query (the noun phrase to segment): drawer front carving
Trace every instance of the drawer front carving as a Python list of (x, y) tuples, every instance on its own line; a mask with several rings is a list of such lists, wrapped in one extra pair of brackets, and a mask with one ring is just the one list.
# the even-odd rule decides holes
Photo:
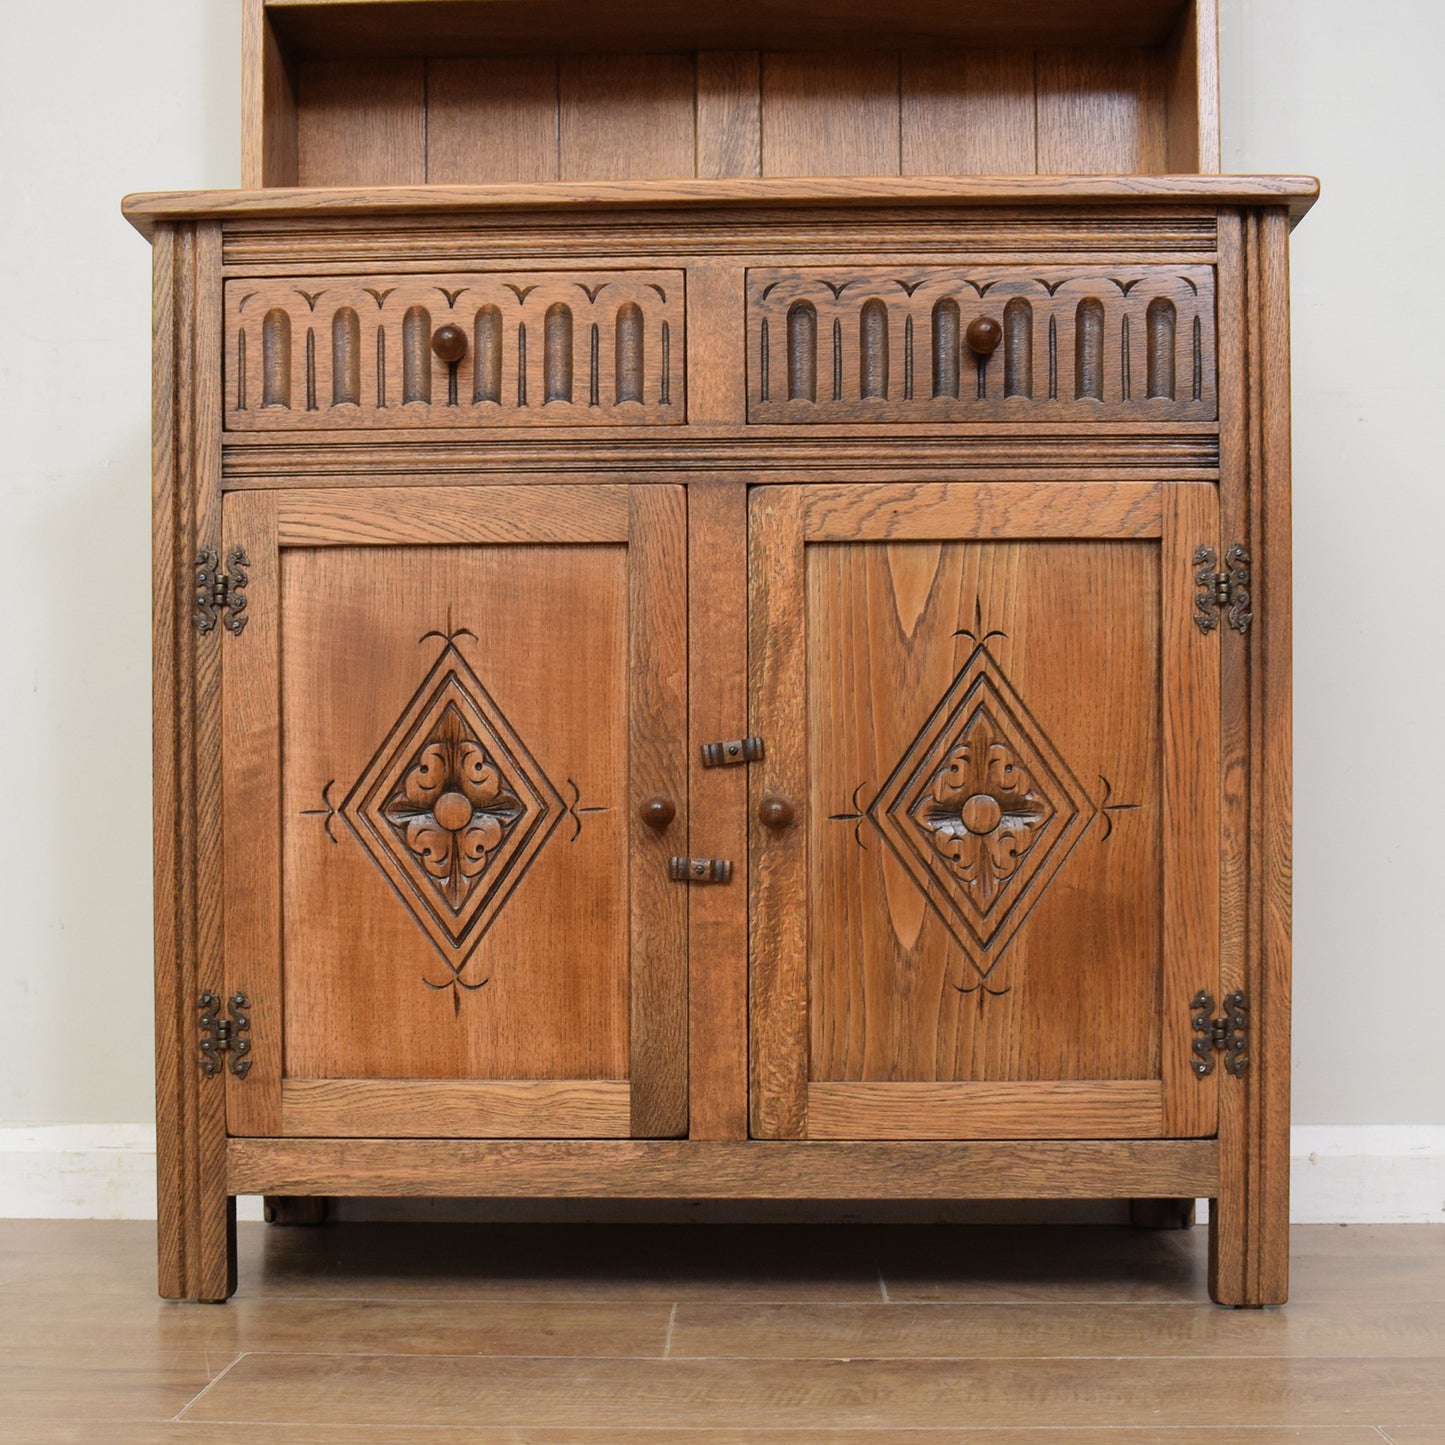
[[(655, 425), (685, 422), (684, 274), (677, 270), (617, 270), (575, 272), (532, 271), (391, 277), (243, 278), (226, 282), (225, 418), (228, 430), (363, 428)], [(444, 359), (433, 348), (433, 337), (445, 326), (459, 329), (466, 348), (458, 360)]]
[(1214, 272), (1207, 266), (1118, 266), (1099, 267), (937, 266), (903, 267), (755, 268), (748, 271), (749, 422), (777, 424), (900, 422), (937, 423), (1022, 420), (1212, 420), (1216, 417)]

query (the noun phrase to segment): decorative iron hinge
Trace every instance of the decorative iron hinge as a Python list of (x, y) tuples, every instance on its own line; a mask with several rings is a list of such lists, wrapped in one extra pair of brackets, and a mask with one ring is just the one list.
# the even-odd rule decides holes
[(1193, 1070), (1199, 1078), (1207, 1077), (1215, 1068), (1214, 1052), (1225, 1053), (1224, 1067), (1231, 1075), (1242, 1078), (1249, 1066), (1248, 1048), (1249, 1008), (1246, 994), (1242, 991), (1234, 991), (1224, 999), (1225, 1015), (1213, 1017), (1214, 997), (1202, 989), (1193, 1000)]
[(228, 1000), (232, 1015), (229, 1019), (220, 1013), (222, 999), (208, 989), (201, 994), (198, 1004), (201, 1014), (199, 1025), (201, 1036), (199, 1043), (201, 1071), (209, 1078), (220, 1071), (222, 1054), (229, 1054), (229, 1069), (237, 1078), (244, 1078), (251, 1068), (251, 1042), (249, 1038), (250, 1022), (247, 1011), (250, 1006), (245, 993), (238, 990)]
[(701, 749), (704, 767), (713, 767), (758, 761), (764, 757), (764, 740), (760, 737), (749, 737), (704, 744)]
[(1216, 571), (1217, 555), (1213, 547), (1199, 546), (1194, 553), (1195, 581), (1199, 589), (1195, 601), (1195, 620), (1202, 633), (1208, 634), (1218, 626), (1220, 613), (1226, 613), (1229, 627), (1242, 634), (1246, 633), (1252, 620), (1250, 585), (1250, 556), (1243, 544), (1234, 544), (1226, 553), (1227, 570)]
[(248, 619), (245, 611), (247, 602), (243, 589), (249, 584), (245, 569), (251, 565), (244, 549), (238, 546), (231, 549), (227, 557), (227, 572), (221, 572), (217, 550), (209, 548), (200, 549), (196, 563), (196, 625), (202, 636), (212, 631), (219, 619), (234, 636), (242, 633)]
[(669, 862), (669, 876), (672, 880), (693, 883), (730, 883), (734, 866), (731, 860), (722, 858), (702, 858), (672, 857)]

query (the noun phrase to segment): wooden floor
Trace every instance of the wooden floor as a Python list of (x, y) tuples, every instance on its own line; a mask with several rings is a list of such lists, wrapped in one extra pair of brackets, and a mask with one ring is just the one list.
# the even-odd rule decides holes
[(1296, 1228), (1293, 1302), (1281, 1311), (1224, 1311), (1204, 1299), (1206, 1231), (1154, 1234), (1100, 1226), (1042, 1229), (994, 1226), (330, 1225), (319, 1228), (241, 1227), (241, 1288), (229, 1306), (164, 1304), (153, 1297), (152, 1226), (139, 1223), (0, 1221), (0, 1440), (120, 1445), (229, 1440), (254, 1445), (485, 1441), (556, 1445), (634, 1440), (656, 1445), (844, 1441), (1029, 1445), (1308, 1441), (1315, 1445), (1445, 1445), (1445, 1227)]

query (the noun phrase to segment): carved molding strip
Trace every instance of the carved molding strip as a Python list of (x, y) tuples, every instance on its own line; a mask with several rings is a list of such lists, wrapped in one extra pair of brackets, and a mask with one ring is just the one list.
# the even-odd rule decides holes
[[(225, 424), (229, 431), (366, 428), (668, 425), (685, 422), (685, 285), (682, 271), (622, 270), (514, 272), (388, 277), (299, 277), (231, 280), (225, 286)], [(458, 361), (443, 360), (432, 352), (432, 336), (443, 325), (457, 326), (467, 339), (466, 352)]]
[[(781, 424), (1049, 420), (1212, 420), (1217, 416), (1214, 331), (1214, 272), (1209, 266), (1149, 264), (1077, 267), (941, 266), (758, 268), (748, 271), (748, 421)], [(975, 352), (968, 335), (982, 321), (990, 338), (995, 349)]]

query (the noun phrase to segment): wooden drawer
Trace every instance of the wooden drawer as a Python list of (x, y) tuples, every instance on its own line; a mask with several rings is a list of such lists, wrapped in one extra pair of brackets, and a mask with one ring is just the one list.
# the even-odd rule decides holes
[[(1215, 354), (1215, 277), (1209, 265), (1116, 265), (1103, 266), (949, 266), (750, 268), (747, 274), (748, 421), (771, 424), (1048, 421), (1211, 420), (1217, 417)], [(980, 322), (994, 350), (979, 354), (970, 347), (970, 327)]]
[[(667, 425), (685, 422), (685, 275), (679, 270), (616, 269), (580, 271), (507, 271), (442, 275), (238, 278), (225, 283), (225, 424), (228, 430), (375, 428)], [(453, 363), (440, 359), (431, 348), (434, 331), (450, 323), (467, 336), (466, 354)]]

